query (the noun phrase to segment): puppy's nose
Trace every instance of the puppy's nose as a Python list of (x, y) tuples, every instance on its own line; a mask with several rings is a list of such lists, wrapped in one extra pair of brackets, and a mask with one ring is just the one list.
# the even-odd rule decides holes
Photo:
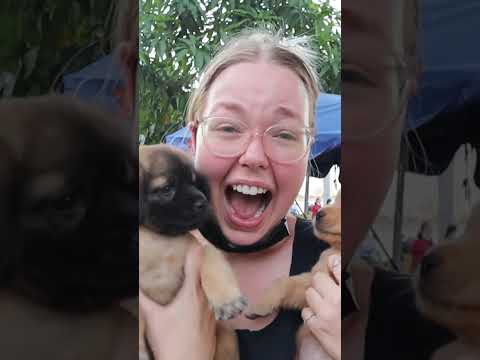
[(439, 267), (440, 266), (442, 262), (442, 258), (439, 254), (435, 252), (432, 252), (423, 257), (423, 258), (421, 262), (420, 269), (420, 275), (421, 277), (425, 277), (432, 273), (432, 271)]
[(195, 200), (192, 205), (194, 211), (199, 212), (205, 210), (207, 206), (207, 201), (206, 201), (203, 199), (198, 199), (200, 200)]
[(317, 212), (316, 217), (316, 221), (319, 221), (322, 217), (326, 216), (326, 212), (323, 210), (321, 209)]

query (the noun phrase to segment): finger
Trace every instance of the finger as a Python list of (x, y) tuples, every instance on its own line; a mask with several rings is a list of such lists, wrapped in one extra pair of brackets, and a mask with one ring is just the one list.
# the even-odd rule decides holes
[(312, 281), (312, 285), (313, 289), (317, 291), (321, 297), (325, 299), (328, 302), (334, 304), (340, 303), (341, 295), (341, 289), (339, 285), (335, 281), (332, 277), (322, 272), (318, 272), (314, 274)]
[(328, 259), (329, 268), (334, 277), (335, 280), (339, 285), (341, 281), (341, 256), (337, 255), (331, 255)]
[(323, 307), (328, 306), (328, 304), (325, 300), (316, 290), (312, 288), (308, 288), (306, 292), (306, 302), (309, 308), (316, 314), (320, 313)]
[(302, 309), (301, 316), (305, 323), (306, 323), (310, 320), (311, 320), (314, 315), (315, 317), (315, 314), (310, 307), (306, 307)]

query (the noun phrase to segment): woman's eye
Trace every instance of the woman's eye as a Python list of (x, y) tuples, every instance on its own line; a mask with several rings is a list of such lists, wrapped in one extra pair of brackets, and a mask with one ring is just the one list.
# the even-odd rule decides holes
[(218, 127), (218, 132), (219, 131), (227, 133), (234, 133), (239, 131), (234, 127), (232, 126), (224, 126), (219, 128)]
[(351, 69), (342, 69), (341, 71), (341, 75), (342, 83), (349, 83), (358, 85), (369, 86), (375, 86), (375, 83), (370, 80), (366, 75), (361, 72), (357, 70)]
[(280, 139), (285, 140), (295, 141), (297, 137), (292, 133), (290, 132), (285, 131), (281, 132), (274, 136)]

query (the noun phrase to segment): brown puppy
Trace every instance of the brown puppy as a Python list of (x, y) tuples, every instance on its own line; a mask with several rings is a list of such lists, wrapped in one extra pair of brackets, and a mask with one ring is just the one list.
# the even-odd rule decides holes
[[(341, 195), (339, 191), (335, 202), (321, 209), (313, 220), (313, 229), (316, 237), (328, 243), (330, 248), (322, 252), (318, 262), (314, 266), (310, 272), (294, 276), (278, 279), (267, 289), (263, 298), (259, 302), (248, 307), (245, 313), (247, 318), (255, 318), (259, 316), (266, 316), (281, 308), (288, 309), (295, 309), (300, 310), (307, 306), (305, 294), (307, 289), (311, 286), (313, 274), (319, 271), (328, 273), (332, 276), (328, 266), (328, 258), (335, 253), (340, 255), (341, 249)], [(307, 326), (302, 326), (297, 333), (297, 344), (299, 344), (308, 332)]]
[(138, 217), (138, 163), (136, 149), (131, 142), (127, 124), (95, 107), (66, 96), (50, 95), (40, 97), (2, 99), (0, 105), (0, 320), (2, 358), (9, 359), (44, 358), (53, 359), (98, 359), (113, 358), (115, 353), (122, 358), (136, 354), (136, 319), (117, 306), (122, 299), (138, 296), (138, 249), (137, 245)]
[(480, 359), (480, 282), (478, 278), (478, 255), (480, 251), (480, 203), (474, 209), (468, 222), (465, 233), (459, 238), (454, 241), (438, 245), (425, 256), (421, 264), (420, 269), (416, 276), (417, 304), (419, 309), (429, 318), (454, 332), (458, 337), (458, 341), (448, 345), (438, 351), (433, 359)]
[[(201, 283), (217, 320), (227, 320), (240, 314), (246, 306), (246, 301), (240, 292), (237, 281), (232, 270), (221, 252), (206, 241), (196, 229), (211, 216), (208, 199), (209, 191), (206, 179), (195, 171), (189, 158), (182, 152), (166, 145), (140, 146), (140, 202), (139, 271), (140, 287), (147, 296), (160, 304), (165, 305), (171, 302), (183, 284), (185, 259), (188, 249), (195, 241), (199, 241), (205, 248), (204, 261), (201, 268)], [(238, 346), (235, 331), (218, 322), (216, 333), (216, 347), (215, 360), (239, 360)], [(145, 342), (145, 326), (143, 317), (140, 313), (139, 351), (141, 360), (148, 358)]]

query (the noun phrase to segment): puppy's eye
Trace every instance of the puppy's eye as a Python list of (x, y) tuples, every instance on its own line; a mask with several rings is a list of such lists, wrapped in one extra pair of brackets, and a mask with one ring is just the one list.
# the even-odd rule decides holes
[(169, 185), (167, 185), (165, 186), (160, 188), (159, 190), (164, 193), (167, 194), (165, 193), (169, 193), (173, 190), (173, 186)]
[(78, 203), (79, 199), (77, 194), (71, 193), (69, 193), (57, 199), (51, 201), (50, 206), (51, 209), (58, 212), (66, 212), (70, 211), (75, 208)]

